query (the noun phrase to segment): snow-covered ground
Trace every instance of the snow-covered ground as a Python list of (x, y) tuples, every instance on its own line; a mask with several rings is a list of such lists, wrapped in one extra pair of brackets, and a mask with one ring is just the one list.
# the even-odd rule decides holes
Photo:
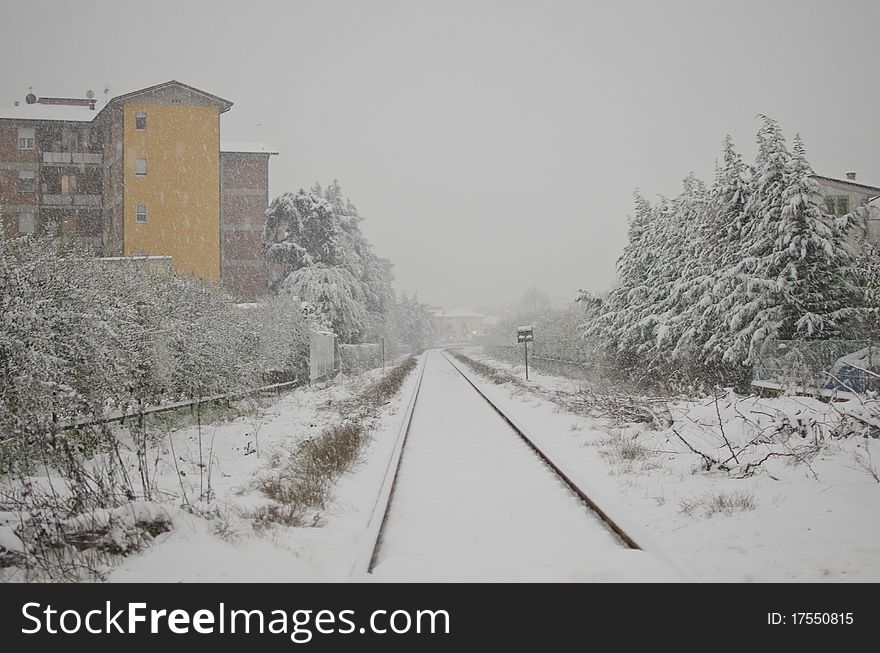
[[(382, 375), (379, 369), (359, 376), (294, 390), (254, 413), (228, 421), (204, 424), (201, 429), (203, 476), (199, 471), (199, 433), (195, 425), (170, 431), (151, 449), (152, 483), (157, 499), (142, 506), (174, 524), (170, 531), (158, 535), (147, 547), (126, 557), (99, 556), (98, 572), (110, 582), (278, 581), (348, 580), (356, 556), (363, 548), (366, 529), (397, 433), (401, 398), (409, 395), (415, 378), (411, 373), (400, 393), (383, 408), (377, 418), (369, 420), (371, 436), (362, 459), (355, 469), (336, 480), (328, 506), (315, 513), (317, 527), (288, 527), (277, 525), (255, 530), (251, 511), (270, 502), (256, 487), (257, 478), (270, 473), (273, 455), (290, 453), (303, 442), (345, 419), (333, 407), (357, 394)], [(0, 535), (11, 536), (0, 544), (14, 551), (13, 530), (19, 523), (15, 513), (0, 513)], [(6, 580), (24, 580), (23, 573), (10, 566), (0, 570)], [(211, 501), (198, 501), (201, 489), (206, 489), (210, 470)]]
[[(832, 439), (828, 433), (837, 416), (825, 403), (805, 398), (756, 399), (731, 396), (655, 405), (661, 424), (629, 423), (588, 416), (570, 407), (582, 390), (579, 382), (533, 371), (528, 384), (492, 383), (457, 362), (458, 366), (646, 551), (625, 550), (471, 390), (439, 352), (429, 352), (424, 380), (374, 572), (370, 577), (357, 571), (372, 543), (370, 525), (419, 371), (410, 374), (398, 395), (372, 421), (371, 437), (359, 465), (336, 480), (331, 499), (311, 526), (255, 528), (249, 513), (267, 502), (254, 481), (271, 471), (272, 453), (286, 453), (344, 418), (333, 408), (362, 390), (379, 372), (325, 386), (297, 389), (256, 414), (201, 427), (203, 462), (210, 465), (212, 500), (197, 502), (200, 483), (197, 428), (174, 430), (161, 440), (153, 481), (159, 498), (147, 512), (164, 511), (174, 526), (139, 552), (116, 560), (102, 570), (109, 581), (182, 581), (657, 580), (674, 578), (697, 581), (880, 581), (880, 485), (864, 465), (870, 447), (875, 467), (880, 460), (878, 440), (859, 437)], [(718, 416), (738, 461), (707, 472), (702, 458), (686, 448), (681, 439), (716, 461), (726, 460), (727, 445), (718, 435)], [(804, 438), (789, 430), (747, 447), (755, 432), (772, 434), (779, 424), (796, 424), (801, 419)], [(468, 353), (499, 370), (521, 374), (521, 368)], [(794, 454), (771, 457), (742, 479), (749, 464), (759, 462), (769, 451)], [(185, 508), (178, 473), (191, 505)], [(9, 535), (14, 524), (0, 525), (0, 534)], [(15, 579), (13, 568), (5, 568), (4, 578)]]
[[(828, 404), (804, 397), (753, 398), (722, 397), (716, 400), (671, 402), (668, 407), (673, 426), (652, 431), (644, 424), (616, 425), (609, 420), (569, 412), (548, 398), (577, 397), (581, 383), (531, 370), (526, 389), (511, 383), (494, 384), (466, 369), (471, 377), (519, 426), (538, 441), (646, 550), (668, 557), (689, 581), (880, 581), (880, 485), (865, 468), (866, 446), (872, 452), (875, 469), (880, 461), (880, 442), (860, 437), (824, 440), (807, 462), (796, 462), (794, 456), (772, 457), (753, 475), (703, 470), (700, 457), (686, 450), (674, 430), (699, 450), (720, 458), (726, 448), (717, 431), (719, 413), (734, 452), (749, 434), (785, 421), (804, 423), (804, 448), (838, 419)], [(522, 376), (523, 368), (483, 357), (473, 350), (466, 354), (496, 368)], [(740, 454), (757, 462), (764, 455), (757, 445)], [(802, 451), (796, 441), (784, 451)]]
[(576, 497), (473, 389), (437, 350), (427, 354), (426, 370), (403, 456), (373, 576), (382, 581), (592, 581), (676, 579), (674, 573), (648, 553), (629, 549)]
[[(348, 581), (357, 555), (365, 547), (366, 527), (385, 474), (386, 464), (393, 448), (400, 420), (400, 403), (412, 391), (415, 375), (411, 373), (398, 396), (391, 401), (373, 424), (372, 436), (361, 461), (353, 471), (342, 476), (333, 489), (331, 502), (320, 514), (318, 525), (302, 527), (274, 526), (258, 534), (249, 519), (236, 516), (267, 501), (252, 485), (257, 475), (266, 472), (267, 459), (274, 452), (288, 452), (305, 439), (340, 421), (341, 417), (327, 406), (351, 396), (381, 373), (374, 371), (345, 383), (299, 389), (274, 404), (260, 431), (261, 456), (243, 454), (253, 428), (247, 418), (216, 427), (215, 453), (217, 504), (222, 515), (209, 520), (178, 514), (173, 532), (159, 536), (150, 548), (126, 559), (109, 575), (109, 581), (130, 582), (251, 581), (255, 582)], [(195, 436), (192, 428), (176, 435), (176, 441), (192, 441)]]

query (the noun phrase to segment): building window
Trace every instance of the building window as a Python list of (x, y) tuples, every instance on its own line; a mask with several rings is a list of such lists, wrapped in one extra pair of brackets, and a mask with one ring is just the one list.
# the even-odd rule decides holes
[(147, 204), (138, 204), (136, 207), (136, 222), (142, 224), (147, 224)]
[(20, 150), (34, 150), (35, 134), (35, 130), (32, 128), (20, 128), (18, 131), (18, 146)]
[(18, 232), (21, 234), (33, 234), (35, 230), (35, 226), (34, 215), (31, 213), (20, 213), (18, 221)]
[(846, 215), (850, 212), (849, 201), (849, 195), (828, 195), (825, 199), (827, 209), (830, 214), (838, 217)]
[(75, 194), (77, 189), (77, 177), (74, 175), (62, 175), (60, 178), (61, 190), (61, 194), (67, 195), (68, 194)]
[(35, 192), (35, 173), (32, 171), (20, 171), (18, 181), (18, 191), (29, 193)]
[(146, 130), (147, 126), (147, 119), (146, 112), (136, 112), (136, 130)]
[(147, 163), (145, 159), (136, 159), (136, 177), (145, 177), (147, 173)]

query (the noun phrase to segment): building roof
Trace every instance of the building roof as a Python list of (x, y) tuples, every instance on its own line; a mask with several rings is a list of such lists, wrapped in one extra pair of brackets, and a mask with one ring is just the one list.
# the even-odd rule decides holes
[(169, 80), (169, 81), (152, 86), (140, 89), (121, 95), (115, 97), (108, 102), (108, 105), (116, 101), (122, 101), (135, 98), (140, 95), (156, 92), (172, 86), (181, 87), (193, 93), (204, 96), (206, 98), (221, 105), (221, 113), (228, 111), (234, 104), (230, 101), (206, 92), (200, 89), (196, 88), (175, 80)]
[(65, 121), (72, 122), (91, 122), (99, 112), (91, 109), (87, 106), (80, 106), (41, 104), (37, 103), (33, 104), (24, 103), (17, 106), (0, 108), (0, 119)]
[(279, 150), (269, 145), (262, 143), (254, 143), (221, 141), (220, 148), (220, 152), (237, 153), (251, 153), (275, 155), (279, 154)]
[(438, 317), (457, 317), (462, 318), (467, 317), (482, 318), (486, 317), (485, 315), (472, 311), (461, 309), (456, 309), (447, 311), (440, 309), (442, 310), (434, 311), (434, 315)]
[(854, 186), (880, 194), (880, 187), (866, 184), (848, 179), (840, 179), (816, 174), (812, 174), (813, 178), (826, 181)]
[(108, 106), (116, 102), (133, 99), (141, 95), (151, 93), (175, 86), (204, 97), (213, 102), (219, 104), (221, 113), (229, 110), (233, 103), (227, 100), (175, 80), (171, 80), (160, 84), (140, 89), (111, 98), (100, 110), (93, 110), (85, 106), (77, 106), (35, 103), (31, 104), (24, 103), (17, 106), (6, 108), (0, 108), (0, 119), (35, 120), (65, 121), (76, 122), (90, 122)]

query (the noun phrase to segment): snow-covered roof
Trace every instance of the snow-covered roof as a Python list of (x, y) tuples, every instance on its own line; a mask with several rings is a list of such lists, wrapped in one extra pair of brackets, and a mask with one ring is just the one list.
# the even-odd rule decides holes
[(171, 80), (160, 84), (135, 90), (112, 98), (99, 109), (91, 109), (87, 106), (77, 106), (58, 104), (29, 104), (25, 103), (18, 106), (0, 108), (0, 119), (39, 120), (71, 121), (76, 122), (90, 122), (105, 108), (115, 102), (134, 99), (142, 95), (160, 92), (170, 88), (181, 89), (193, 94), (200, 96), (218, 104), (222, 113), (230, 109), (232, 102), (175, 80)]
[(132, 99), (142, 95), (154, 93), (170, 88), (184, 89), (190, 92), (208, 99), (221, 105), (221, 113), (228, 111), (234, 103), (230, 101), (202, 90), (175, 80), (170, 80), (153, 86), (138, 89), (115, 97), (110, 101), (120, 101)]
[(24, 103), (17, 106), (0, 108), (0, 119), (35, 120), (67, 121), (74, 122), (91, 122), (99, 113), (98, 109), (93, 110), (86, 106), (56, 105), (35, 103), (31, 104)]
[(850, 179), (840, 179), (817, 174), (813, 174), (812, 177), (816, 179), (833, 182), (834, 183), (847, 184), (876, 192), (880, 195), (880, 187), (866, 184)]
[(485, 317), (485, 315), (471, 311), (466, 310), (462, 309), (454, 309), (449, 311), (443, 311), (443, 310), (435, 312), (434, 314), (439, 317), (468, 317), (481, 318)]
[(249, 142), (234, 142), (222, 141), (220, 147), (221, 152), (242, 153), (279, 154), (278, 149), (263, 143)]

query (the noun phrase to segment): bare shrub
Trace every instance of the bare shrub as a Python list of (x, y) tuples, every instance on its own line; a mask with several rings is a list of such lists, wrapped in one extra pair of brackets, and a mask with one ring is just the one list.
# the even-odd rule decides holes
[(880, 474), (877, 467), (873, 462), (870, 446), (870, 442), (866, 437), (865, 442), (865, 453), (863, 454), (857, 451), (853, 453), (854, 468), (867, 474), (880, 484)]

